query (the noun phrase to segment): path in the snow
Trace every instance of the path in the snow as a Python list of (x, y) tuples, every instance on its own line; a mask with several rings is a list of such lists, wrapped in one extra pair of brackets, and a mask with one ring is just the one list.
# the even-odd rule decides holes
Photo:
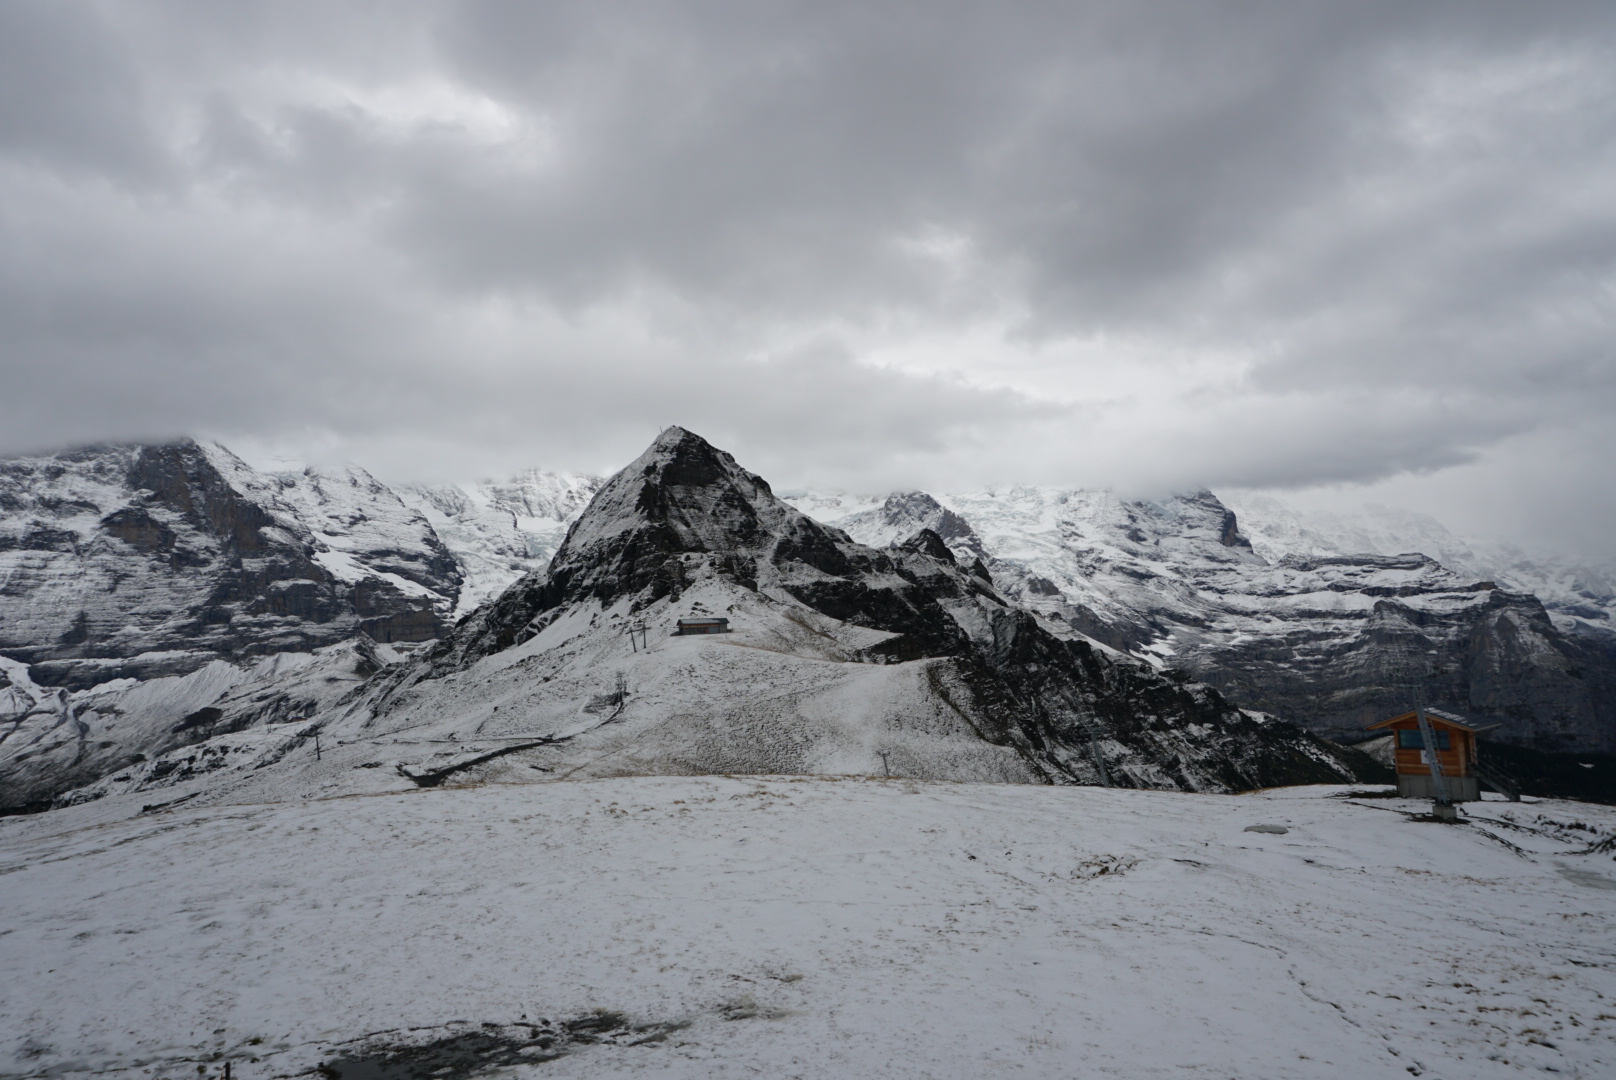
[(580, 1037), (553, 1060), (507, 1056), (518, 1076), (792, 1077), (1447, 1077), (1616, 1076), (1616, 887), (1610, 854), (1573, 854), (1616, 830), (1616, 810), (1565, 803), (1472, 806), (1489, 831), (1410, 821), (1398, 800), (1343, 801), (1316, 787), (1241, 796), (824, 778), (659, 778), (431, 790), (275, 805), (219, 806), (113, 820), (113, 801), (0, 824), (0, 1075), (119, 1072), (130, 1077), (216, 1077), (228, 1057), (236, 1080), (287, 1076), (352, 1052), (343, 1045), (367, 1033), (417, 1028), (416, 1043), (486, 1024), (548, 1021), (551, 1031), (603, 1010), (625, 1016), (616, 1034)]

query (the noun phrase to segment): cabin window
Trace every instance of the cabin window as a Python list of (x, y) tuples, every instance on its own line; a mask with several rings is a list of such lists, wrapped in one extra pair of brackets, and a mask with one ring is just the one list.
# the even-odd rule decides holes
[[(1404, 749), (1425, 749), (1422, 733), (1417, 729), (1404, 729), (1398, 731), (1398, 747)], [(1440, 751), (1447, 751), (1451, 749), (1450, 742), (1450, 734), (1448, 730), (1439, 728), (1434, 730), (1437, 746)]]

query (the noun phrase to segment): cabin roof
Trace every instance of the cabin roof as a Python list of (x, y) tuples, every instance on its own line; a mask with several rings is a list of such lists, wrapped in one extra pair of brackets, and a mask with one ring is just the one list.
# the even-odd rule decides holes
[(727, 623), (728, 619), (724, 617), (697, 617), (693, 618), (682, 618), (678, 620), (678, 625), (709, 625)]
[[(1432, 721), (1441, 725), (1456, 728), (1473, 733), (1489, 731), (1501, 726), (1500, 722), (1486, 723), (1473, 721), (1448, 712), (1432, 708), (1425, 708), (1425, 712)], [(1417, 713), (1414, 709), (1407, 712), (1367, 726), (1367, 730), (1372, 730), (1389, 727), (1399, 722), (1417, 719)]]

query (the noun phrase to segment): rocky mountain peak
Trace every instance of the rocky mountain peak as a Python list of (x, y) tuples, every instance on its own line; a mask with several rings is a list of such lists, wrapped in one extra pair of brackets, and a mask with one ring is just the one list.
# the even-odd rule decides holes
[[(735, 552), (757, 548), (779, 533), (792, 531), (806, 517), (776, 498), (766, 481), (740, 467), (732, 456), (683, 428), (669, 427), (637, 459), (606, 482), (570, 530), (551, 563), (556, 570), (606, 569), (602, 564), (654, 554)], [(630, 589), (644, 585), (636, 580)]]
[(836, 521), (837, 525), (862, 542), (873, 546), (900, 545), (923, 529), (932, 532), (953, 552), (956, 561), (973, 561), (985, 559), (988, 555), (983, 542), (967, 519), (926, 492), (910, 491), (891, 494), (879, 507), (853, 514)]
[(571, 527), (547, 568), (521, 579), (485, 609), (475, 612), (437, 652), (451, 668), (508, 647), (566, 605), (592, 600), (606, 607), (628, 596), (637, 608), (680, 593), (697, 571), (723, 576), (748, 589), (757, 589), (760, 578), (792, 588), (821, 577), (846, 577), (872, 569), (890, 569), (881, 556), (866, 552), (840, 531), (817, 523), (775, 496), (768, 483), (740, 466), (731, 455), (684, 428), (670, 426), (639, 457), (605, 483)]
[(1201, 530), (1223, 547), (1250, 554), (1253, 550), (1250, 540), (1240, 532), (1237, 516), (1210, 490), (1202, 489), (1194, 492), (1176, 495), (1172, 501), (1174, 518), (1185, 528), (1193, 532)]
[(932, 529), (922, 529), (897, 546), (902, 550), (926, 555), (950, 564), (956, 564), (957, 560), (940, 535)]

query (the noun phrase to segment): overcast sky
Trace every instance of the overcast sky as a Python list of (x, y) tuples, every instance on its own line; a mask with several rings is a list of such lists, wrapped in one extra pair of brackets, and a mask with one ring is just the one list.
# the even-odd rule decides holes
[(780, 486), (957, 488), (1023, 482), (1105, 486), (1140, 495), (1199, 486), (1273, 488), (1303, 500), (1383, 500), (1432, 510), (1455, 526), (1616, 555), (1616, 4), (1425, 2), (801, 3), (167, 3), (2, 0), (0, 21), (0, 453), (135, 436), (211, 435), (250, 453), (355, 460), (388, 479), (470, 479), (533, 464), (599, 471), (620, 467), (668, 423), (698, 430)]

